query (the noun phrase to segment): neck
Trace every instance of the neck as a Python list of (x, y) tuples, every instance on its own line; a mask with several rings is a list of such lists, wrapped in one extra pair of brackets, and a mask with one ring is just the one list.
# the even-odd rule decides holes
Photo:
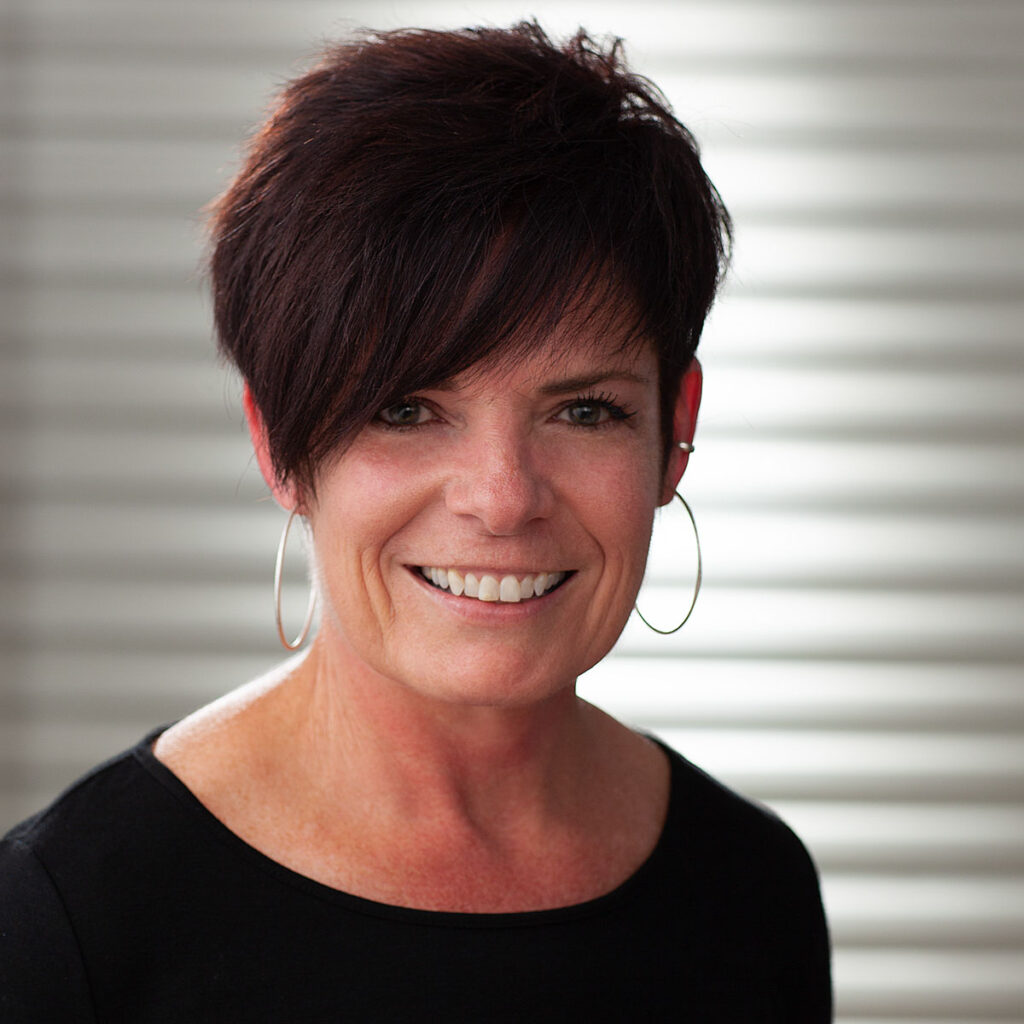
[(361, 808), (410, 820), (457, 821), (483, 831), (500, 830), (533, 815), (534, 819), (565, 814), (578, 800), (580, 788), (591, 770), (598, 711), (576, 697), (571, 683), (544, 700), (524, 706), (469, 706), (426, 697), (369, 670), (320, 638), (281, 689), (291, 709), (286, 741), (292, 749), (291, 763), (299, 765), (324, 806), (341, 805), (355, 792)]
[(318, 639), (309, 652), (200, 711), (159, 737), (156, 753), (218, 818), (255, 848), (300, 873), (356, 895), (403, 906), (475, 912), (536, 909), (568, 905), (608, 891), (637, 869), (657, 841), (668, 797), (668, 762), (654, 746), (576, 697), (572, 684), (517, 707), (443, 702), (395, 688), (396, 683), (364, 671)]

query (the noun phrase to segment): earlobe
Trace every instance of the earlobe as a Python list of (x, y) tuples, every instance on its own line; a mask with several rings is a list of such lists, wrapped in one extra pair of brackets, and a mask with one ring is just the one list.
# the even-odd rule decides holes
[(702, 393), (702, 367), (695, 356), (689, 367), (682, 376), (676, 398), (673, 419), (672, 449), (669, 456), (660, 504), (664, 505), (671, 501), (688, 464), (691, 447), (681, 449), (680, 444), (692, 446)]
[(255, 454), (262, 476), (278, 504), (287, 511), (297, 510), (303, 512), (299, 507), (299, 496), (294, 485), (281, 483), (277, 476), (271, 455), (267, 430), (261, 413), (246, 382), (243, 387), (242, 403)]

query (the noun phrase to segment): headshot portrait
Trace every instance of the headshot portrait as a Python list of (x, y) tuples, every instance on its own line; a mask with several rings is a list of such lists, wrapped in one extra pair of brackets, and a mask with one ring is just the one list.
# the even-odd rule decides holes
[(46, 0), (5, 13), (12, 84), (4, 101), (5, 199), (3, 675), (0, 681), (0, 1018), (4, 1021), (693, 1021), (699, 1024), (959, 1024), (1016, 1020), (1024, 996), (1024, 518), (1022, 356), (1024, 11), (1005, 3), (639, 3), (631, 7), (393, 4)]

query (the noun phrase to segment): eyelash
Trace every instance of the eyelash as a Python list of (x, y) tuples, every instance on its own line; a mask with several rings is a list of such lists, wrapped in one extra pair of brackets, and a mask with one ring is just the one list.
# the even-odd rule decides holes
[[(557, 415), (559, 415), (577, 406), (590, 406), (600, 408), (607, 412), (608, 418), (602, 422), (593, 424), (585, 424), (563, 421), (575, 429), (595, 430), (613, 426), (629, 419), (636, 414), (615, 401), (615, 397), (605, 392), (581, 394), (562, 406)], [(375, 419), (380, 426), (388, 430), (402, 432), (416, 430), (429, 425), (433, 418), (421, 423), (401, 424), (388, 422), (384, 417), (384, 413), (405, 406), (417, 406), (436, 416), (428, 403), (411, 396), (381, 409)]]
[(384, 413), (398, 408), (415, 406), (425, 410), (433, 416), (436, 416), (431, 407), (425, 402), (413, 396), (409, 396), (382, 408), (375, 416), (375, 422), (384, 429), (401, 432), (416, 430), (428, 425), (433, 420), (428, 420), (423, 423), (401, 424), (388, 422), (384, 417)]
[(605, 410), (608, 414), (608, 419), (600, 423), (594, 424), (587, 424), (569, 423), (573, 428), (592, 430), (606, 428), (625, 421), (636, 415), (634, 411), (627, 410), (624, 406), (615, 401), (614, 395), (602, 392), (579, 395), (561, 408), (562, 413), (576, 406), (585, 405), (597, 407)]

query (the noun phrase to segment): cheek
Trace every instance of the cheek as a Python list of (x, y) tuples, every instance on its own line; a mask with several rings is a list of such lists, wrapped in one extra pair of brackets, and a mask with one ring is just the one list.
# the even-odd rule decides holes
[(360, 445), (351, 449), (318, 480), (316, 505), (309, 516), (315, 532), (330, 536), (342, 547), (348, 540), (364, 546), (377, 547), (412, 517), (423, 500), (422, 474), (417, 474), (415, 461), (374, 452), (373, 446)]
[(386, 616), (389, 603), (382, 572), (388, 544), (409, 522), (423, 505), (422, 488), (417, 488), (415, 478), (404, 472), (396, 460), (343, 458), (318, 480), (316, 503), (310, 515), (320, 585), (338, 616), (347, 620), (361, 615), (369, 604), (374, 618)]
[(610, 568), (627, 575), (642, 572), (650, 540), (653, 521), (653, 506), (645, 489), (634, 494), (621, 491), (611, 500), (602, 495), (598, 503), (590, 509), (584, 525), (588, 531), (600, 544)]
[(628, 456), (592, 463), (585, 474), (575, 472), (572, 505), (575, 518), (598, 550), (600, 576), (595, 579), (596, 595), (604, 596), (593, 604), (594, 614), (602, 617), (613, 608), (622, 610), (611, 615), (615, 621), (628, 614), (641, 584), (645, 570), (660, 482), (659, 468), (648, 452), (637, 446)]
[(569, 457), (564, 459), (559, 474), (565, 493), (571, 493), (580, 505), (590, 509), (593, 515), (614, 531), (617, 525), (626, 532), (651, 519), (663, 487), (658, 456), (641, 443), (620, 446), (603, 456), (586, 453), (587, 458)]
[(365, 515), (368, 510), (378, 509), (384, 511), (400, 506), (405, 500), (415, 478), (415, 459), (399, 457), (378, 445), (359, 440), (318, 480), (318, 504), (323, 505), (325, 511), (340, 509), (349, 514)]

